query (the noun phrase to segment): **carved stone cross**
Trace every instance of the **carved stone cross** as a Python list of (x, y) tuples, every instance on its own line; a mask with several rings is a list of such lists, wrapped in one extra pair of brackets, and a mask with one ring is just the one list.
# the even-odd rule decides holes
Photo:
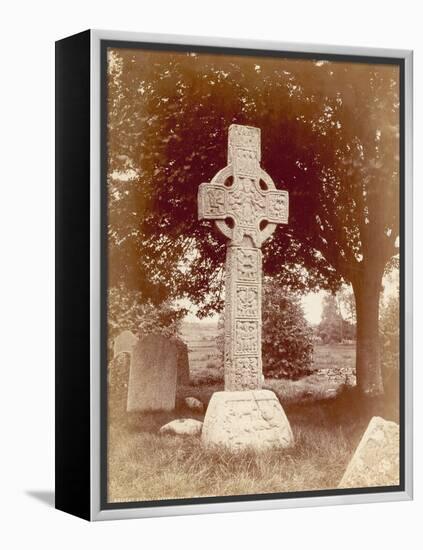
[(275, 231), (277, 224), (288, 222), (288, 191), (277, 190), (271, 178), (260, 166), (261, 153), (260, 140), (260, 129), (241, 125), (231, 125), (229, 129), (228, 146), (228, 165), (217, 173), (210, 183), (203, 183), (199, 186), (198, 199), (199, 219), (215, 220), (216, 226), (229, 240), (227, 248), (225, 282), (225, 331), (224, 348), (225, 390), (231, 391), (260, 389), (262, 381), (261, 335), (262, 267), (261, 245)]

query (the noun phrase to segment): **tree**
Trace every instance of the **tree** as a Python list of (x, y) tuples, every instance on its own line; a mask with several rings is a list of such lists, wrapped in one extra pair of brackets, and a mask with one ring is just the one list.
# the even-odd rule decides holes
[(313, 349), (313, 330), (305, 318), (299, 297), (293, 294), (289, 294), (278, 282), (268, 280), (264, 287), (262, 345), (263, 369), (264, 375), (270, 378), (283, 378), (298, 379), (312, 373)]
[(182, 308), (176, 309), (167, 300), (158, 306), (150, 302), (146, 302), (139, 291), (126, 289), (122, 287), (110, 287), (108, 294), (108, 320), (109, 342), (112, 342), (117, 335), (124, 330), (130, 330), (134, 333), (140, 335), (144, 335), (158, 332), (167, 336), (174, 336), (179, 332), (180, 322), (187, 311)]
[(336, 343), (341, 343), (345, 340), (352, 340), (355, 336), (355, 326), (348, 320), (343, 317), (341, 305), (343, 298), (339, 295), (328, 294), (324, 297), (323, 304), (323, 308), (321, 320), (317, 328), (317, 334), (325, 344)]
[(322, 315), (320, 324), (318, 325), (317, 334), (325, 344), (338, 342), (342, 342), (342, 328), (343, 320), (338, 307), (335, 296), (331, 294), (329, 294), (324, 297)]
[(196, 200), (199, 182), (208, 181), (226, 162), (227, 127), (233, 122), (258, 126), (262, 129), (262, 162), (279, 187), (290, 192), (290, 216), (288, 226), (278, 229), (264, 248), (264, 271), (292, 290), (299, 291), (321, 288), (336, 292), (344, 282), (352, 284), (357, 311), (357, 378), (359, 389), (366, 395), (377, 395), (383, 391), (380, 364), (379, 333), (379, 298), (382, 277), (398, 253), (399, 215), (399, 74), (397, 66), (227, 55), (218, 55), (122, 49), (111, 55), (108, 102), (109, 110), (108, 127), (109, 237), (110, 279), (140, 290), (144, 296), (158, 303), (163, 299), (184, 295), (201, 305), (203, 314), (221, 309), (225, 240), (206, 222), (198, 222)]

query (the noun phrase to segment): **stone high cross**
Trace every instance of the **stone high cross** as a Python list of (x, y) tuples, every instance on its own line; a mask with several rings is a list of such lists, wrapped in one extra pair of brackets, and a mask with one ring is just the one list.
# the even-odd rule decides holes
[(225, 382), (225, 390), (231, 391), (260, 389), (262, 382), (262, 365), (261, 348), (262, 254), (260, 249), (263, 242), (275, 231), (277, 224), (288, 222), (288, 191), (277, 190), (271, 178), (260, 166), (261, 153), (260, 140), (260, 129), (234, 124), (229, 127), (228, 148), (228, 165), (217, 173), (210, 183), (203, 183), (199, 186), (198, 199), (199, 219), (215, 220), (216, 226), (229, 240), (227, 247), (225, 282), (224, 364)]

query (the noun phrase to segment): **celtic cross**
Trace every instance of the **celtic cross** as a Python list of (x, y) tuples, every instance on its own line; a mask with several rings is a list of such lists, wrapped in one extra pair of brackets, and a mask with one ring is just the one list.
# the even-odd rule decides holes
[(228, 140), (228, 165), (217, 173), (209, 183), (203, 183), (199, 186), (198, 199), (198, 207), (199, 219), (214, 220), (218, 228), (229, 240), (227, 247), (225, 281), (225, 323), (224, 356), (225, 390), (231, 391), (260, 389), (262, 381), (261, 333), (261, 304), (262, 260), (261, 245), (275, 230), (278, 224), (288, 222), (288, 191), (277, 190), (271, 178), (260, 166), (260, 129), (236, 124), (230, 126)]

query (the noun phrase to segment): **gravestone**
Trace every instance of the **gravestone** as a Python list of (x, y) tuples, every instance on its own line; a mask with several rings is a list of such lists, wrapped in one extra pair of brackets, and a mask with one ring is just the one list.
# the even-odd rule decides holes
[(387, 421), (380, 417), (373, 417), (370, 422), (338, 486), (340, 488), (374, 487), (383, 486), (394, 486), (399, 485), (399, 457), (400, 453), (399, 438), (399, 425), (394, 422)]
[[(271, 392), (261, 390), (262, 378), (261, 331), (262, 277), (262, 260), (261, 245), (275, 230), (278, 224), (288, 222), (288, 192), (277, 190), (269, 175), (260, 167), (260, 129), (232, 124), (229, 129), (228, 146), (228, 165), (217, 173), (210, 182), (199, 185), (198, 200), (199, 219), (214, 220), (217, 227), (228, 240), (226, 258), (225, 283), (224, 337), (224, 370), (225, 392), (218, 392), (213, 395), (205, 417), (202, 438), (204, 445), (222, 445), (239, 449), (246, 447), (262, 448), (270, 446), (287, 447), (293, 444), (292, 432), (281, 406), (276, 406), (277, 397)], [(243, 436), (239, 435), (241, 429)]]
[(125, 352), (132, 353), (133, 346), (138, 342), (138, 338), (129, 330), (125, 330), (119, 334), (114, 340), (113, 350), (113, 354), (114, 358), (121, 353)]
[[(177, 363), (177, 385), (186, 385), (190, 382), (188, 349), (187, 345), (179, 338), (175, 336), (171, 339), (176, 345), (178, 350)], [(126, 352), (132, 354), (133, 348), (138, 341), (138, 337), (133, 334), (130, 330), (125, 330), (118, 335), (114, 340), (113, 353), (114, 359), (121, 353)]]
[(178, 352), (176, 343), (167, 337), (161, 335), (151, 334), (140, 339), (133, 347), (128, 386), (127, 412), (170, 411), (175, 408), (177, 371), (177, 360)]
[(178, 352), (177, 359), (177, 385), (188, 385), (190, 381), (189, 360), (188, 351), (188, 347), (179, 337), (174, 337), (172, 340), (174, 341), (177, 347)]

